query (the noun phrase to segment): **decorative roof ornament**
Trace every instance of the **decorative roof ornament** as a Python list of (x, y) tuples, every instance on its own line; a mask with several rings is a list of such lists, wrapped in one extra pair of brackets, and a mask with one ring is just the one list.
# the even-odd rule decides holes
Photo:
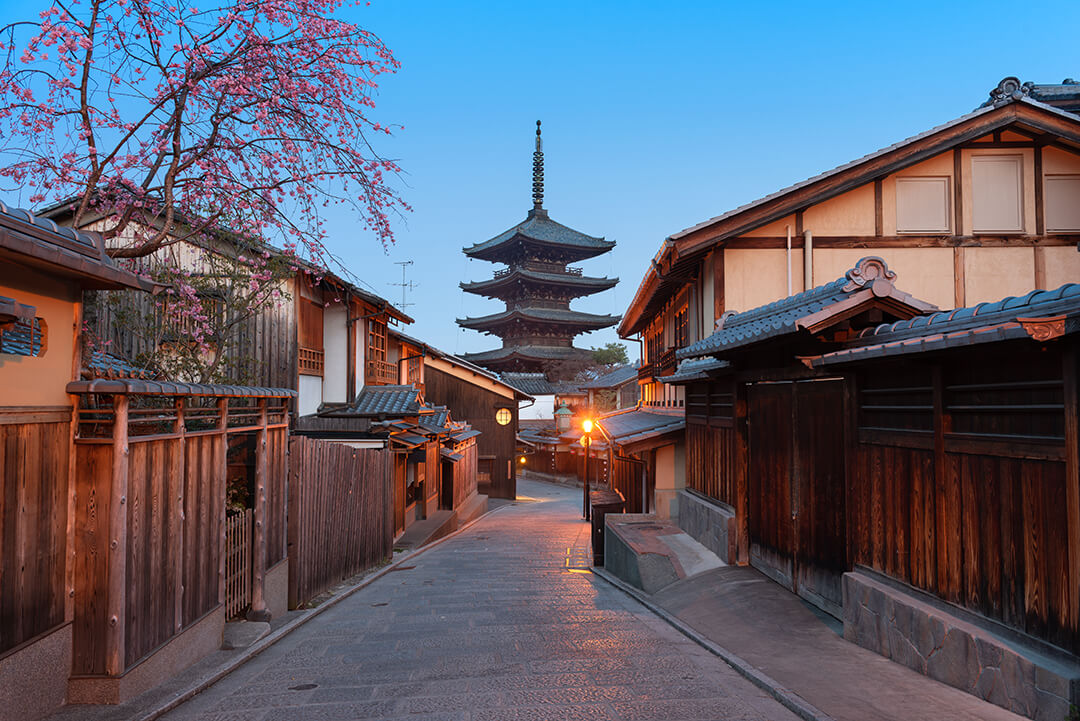
[(543, 153), (541, 133), (541, 121), (537, 119), (536, 124), (537, 128), (536, 133), (535, 150), (533, 154), (533, 173), (532, 194), (534, 210), (541, 210), (543, 205), (544, 175), (543, 160)]
[(848, 281), (842, 288), (843, 292), (850, 293), (866, 287), (874, 288), (876, 281), (883, 281), (890, 286), (897, 276), (895, 272), (889, 269), (884, 260), (877, 256), (868, 256), (859, 260), (854, 267), (848, 270), (845, 275)]
[(996, 87), (989, 92), (990, 101), (995, 107), (1006, 102), (1028, 96), (1031, 92), (1034, 86), (1032, 82), (1021, 83), (1017, 77), (1011, 76), (1002, 79)]

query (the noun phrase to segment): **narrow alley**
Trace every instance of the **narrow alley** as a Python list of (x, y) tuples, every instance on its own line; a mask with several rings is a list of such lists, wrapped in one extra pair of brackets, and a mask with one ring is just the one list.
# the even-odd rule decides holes
[(666, 719), (795, 719), (787, 709), (629, 598), (585, 570), (588, 563), (588, 526), (579, 519), (580, 490), (524, 481), (519, 484), (519, 500), (488, 515), (462, 533), (403, 564), (284, 639), (227, 678), (164, 717), (168, 721), (337, 721), (345, 719), (483, 720)]

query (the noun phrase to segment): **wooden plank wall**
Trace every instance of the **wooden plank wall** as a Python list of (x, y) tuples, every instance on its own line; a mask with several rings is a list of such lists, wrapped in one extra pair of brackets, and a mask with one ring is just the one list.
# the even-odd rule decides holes
[(702, 423), (688, 421), (686, 429), (687, 439), (686, 481), (688, 487), (716, 500), (731, 505), (735, 504), (734, 488), (736, 466), (734, 452), (735, 446), (734, 427), (717, 427)]
[(65, 560), (67, 543), (70, 409), (54, 410), (48, 415), (55, 422), (21, 422), (28, 419), (26, 412), (0, 410), (0, 654), (52, 629), (65, 620)]
[(74, 575), (75, 609), (73, 625), (73, 674), (104, 674), (106, 670), (106, 634), (108, 627), (108, 560), (109, 516), (111, 511), (110, 492), (112, 468), (112, 447), (104, 444), (77, 444), (75, 448), (77, 472), (75, 478), (75, 564)]
[(302, 437), (292, 437), (289, 448), (289, 603), (292, 608), (312, 598), (333, 585), (388, 558), (393, 548), (394, 453), (386, 449), (354, 449), (342, 444)]
[(266, 568), (270, 568), (286, 558), (288, 542), (287, 519), (287, 500), (289, 432), (286, 427), (267, 429), (267, 468), (268, 472), (267, 495)]
[[(425, 389), (425, 399), (428, 403), (447, 406), (455, 420), (466, 421), (482, 434), (477, 439), (478, 453), (482, 456), (493, 456), (489, 495), (496, 498), (516, 498), (516, 471), (514, 462), (516, 449), (516, 431), (518, 420), (517, 402), (427, 365), (424, 369)], [(499, 425), (495, 419), (496, 408), (504, 406), (510, 408), (513, 416), (509, 425)]]
[[(1069, 486), (1079, 480), (1069, 476), (1064, 428), (1063, 369), (1060, 353), (1049, 352), (1027, 356), (967, 358), (969, 362), (922, 367), (922, 379), (905, 378), (894, 368), (863, 372), (859, 382), (858, 436), (849, 483), (849, 543), (854, 561), (976, 612), (1077, 653), (1080, 639), (1071, 609), (1079, 600), (1080, 584), (1070, 570), (1070, 561), (1080, 550), (1069, 545), (1069, 526), (1077, 512), (1066, 503)], [(893, 429), (878, 411), (885, 396), (892, 407), (907, 406), (913, 409), (899, 414)], [(1065, 364), (1064, 373), (1077, 371)]]

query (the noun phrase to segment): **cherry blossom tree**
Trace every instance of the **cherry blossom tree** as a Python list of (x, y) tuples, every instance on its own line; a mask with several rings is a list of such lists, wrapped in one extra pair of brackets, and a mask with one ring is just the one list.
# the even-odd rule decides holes
[(377, 80), (399, 67), (390, 50), (372, 33), (339, 17), (347, 9), (341, 0), (54, 0), (35, 22), (14, 23), (0, 30), (0, 190), (30, 189), (30, 202), (69, 213), (69, 223), (102, 232), (114, 258), (156, 260), (136, 265), (172, 282), (168, 311), (187, 316), (194, 340), (200, 344), (217, 332), (203, 323), (211, 315), (185, 277), (192, 269), (169, 267), (167, 247), (187, 241), (236, 244), (241, 280), (255, 294), (275, 279), (262, 260), (266, 241), (324, 268), (328, 260), (322, 211), (331, 204), (343, 204), (355, 212), (357, 223), (385, 246), (393, 242), (392, 217), (408, 208), (391, 185), (399, 167), (376, 152), (372, 139), (392, 129), (372, 119)]

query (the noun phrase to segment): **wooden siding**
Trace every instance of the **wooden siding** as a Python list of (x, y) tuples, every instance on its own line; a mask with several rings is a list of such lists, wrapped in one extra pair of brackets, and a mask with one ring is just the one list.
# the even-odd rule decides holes
[(393, 544), (394, 455), (389, 449), (354, 449), (339, 443), (294, 436), (289, 445), (289, 606), (295, 608), (344, 579), (384, 561), (391, 555)]
[[(518, 416), (517, 402), (428, 365), (424, 368), (425, 386), (425, 400), (431, 404), (447, 406), (455, 420), (466, 421), (481, 433), (476, 440), (479, 456), (492, 456), (490, 486), (480, 488), (480, 492), (498, 498), (516, 498), (516, 468), (515, 459)], [(494, 418), (498, 407), (508, 407), (513, 417), (508, 425), (499, 425)]]
[[(1078, 480), (1069, 476), (1065, 440), (1064, 375), (1077, 369), (1062, 366), (1062, 354), (1043, 352), (916, 367), (885, 367), (860, 374), (859, 434), (849, 486), (851, 560), (1076, 653), (1080, 646), (1073, 609), (1080, 591), (1069, 565), (1080, 551), (1069, 543), (1069, 534), (1076, 512), (1066, 501), (1069, 486)], [(928, 406), (927, 423), (912, 424), (909, 411), (895, 415), (893, 426), (929, 426), (925, 432), (884, 428), (890, 421), (864, 407), (880, 405), (887, 388), (895, 407)]]
[[(5, 409), (0, 414), (0, 654), (42, 634), (63, 622), (65, 618), (65, 581), (68, 516), (69, 470), (68, 458), (70, 423), (66, 420), (55, 422), (19, 422), (28, 419), (26, 413)], [(70, 416), (70, 408), (49, 415)]]
[(729, 505), (735, 505), (735, 475), (736, 469), (734, 428), (730, 426), (726, 427), (717, 427), (703, 423), (688, 421), (686, 426), (687, 442), (686, 479), (688, 487), (714, 499)]

